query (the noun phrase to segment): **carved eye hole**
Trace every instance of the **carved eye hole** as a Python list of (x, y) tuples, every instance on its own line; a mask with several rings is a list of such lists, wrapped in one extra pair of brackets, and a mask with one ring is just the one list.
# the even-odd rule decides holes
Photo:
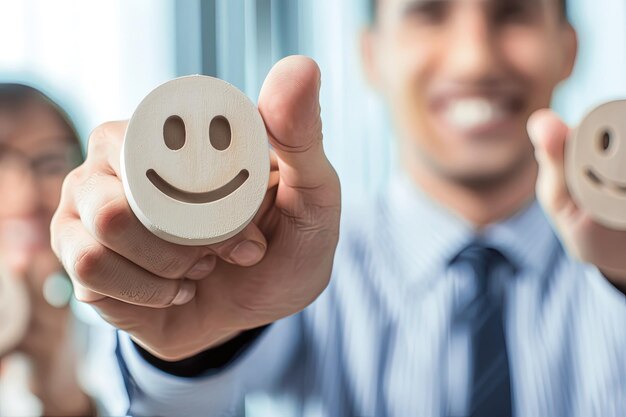
[(168, 118), (165, 122), (163, 128), (163, 135), (166, 146), (170, 149), (174, 151), (181, 149), (184, 145), (186, 141), (186, 132), (185, 125), (183, 121), (179, 116), (173, 115)]
[(600, 134), (599, 141), (599, 149), (601, 153), (607, 153), (610, 151), (613, 141), (612, 135), (610, 131), (609, 130), (605, 130)]
[(229, 147), (231, 143), (232, 135), (230, 124), (226, 118), (222, 116), (216, 116), (211, 122), (209, 130), (210, 141), (212, 146), (217, 150), (221, 151), (225, 150)]

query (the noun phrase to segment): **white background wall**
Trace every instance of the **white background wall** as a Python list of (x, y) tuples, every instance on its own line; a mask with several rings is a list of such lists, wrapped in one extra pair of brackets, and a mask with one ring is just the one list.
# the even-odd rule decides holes
[(626, 97), (626, 0), (568, 0), (571, 11), (571, 19), (578, 31), (580, 39), (580, 47), (578, 63), (573, 76), (560, 92), (555, 101), (555, 106), (570, 123), (575, 123), (581, 119), (587, 111), (604, 101)]
[(41, 87), (65, 105), (78, 122), (80, 131), (85, 138), (88, 132), (103, 121), (128, 118), (138, 103), (150, 89), (174, 76), (175, 66), (173, 0), (0, 0), (0, 81), (25, 81)]

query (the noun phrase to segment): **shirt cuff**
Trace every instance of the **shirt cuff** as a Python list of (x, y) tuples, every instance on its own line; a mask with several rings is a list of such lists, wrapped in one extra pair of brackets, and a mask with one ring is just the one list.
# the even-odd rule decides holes
[(263, 331), (256, 340), (230, 363), (218, 372), (210, 372), (201, 376), (192, 378), (176, 376), (158, 369), (144, 359), (127, 333), (118, 331), (118, 343), (116, 354), (130, 403), (129, 415), (136, 416), (220, 416), (235, 416), (244, 415), (245, 394), (254, 389), (271, 387), (278, 383), (289, 368), (301, 342), (300, 319), (297, 315), (276, 322)]
[(191, 378), (222, 372), (248, 350), (266, 329), (269, 325), (253, 329), (243, 332), (231, 340), (223, 344), (199, 353), (189, 358), (177, 361), (166, 361), (154, 356), (136, 343), (133, 344), (144, 360), (161, 370), (175, 376)]

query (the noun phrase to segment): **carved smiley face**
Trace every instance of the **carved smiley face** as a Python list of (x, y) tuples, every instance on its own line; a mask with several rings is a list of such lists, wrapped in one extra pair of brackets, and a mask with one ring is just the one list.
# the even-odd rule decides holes
[(615, 101), (603, 105), (592, 111), (572, 134), (567, 143), (565, 168), (568, 187), (576, 203), (585, 210), (598, 222), (610, 228), (626, 231), (626, 101)]
[(15, 347), (24, 336), (27, 330), (30, 317), (30, 305), (27, 291), (23, 283), (10, 276), (5, 271), (0, 271), (0, 357)]
[(130, 206), (141, 222), (155, 234), (165, 240), (184, 245), (205, 245), (225, 240), (242, 230), (254, 217), (265, 195), (269, 177), (269, 146), (264, 123), (256, 107), (243, 93), (224, 81), (205, 76), (190, 76), (169, 81), (152, 91), (140, 104), (129, 122), (122, 150), (121, 165), (123, 183)]

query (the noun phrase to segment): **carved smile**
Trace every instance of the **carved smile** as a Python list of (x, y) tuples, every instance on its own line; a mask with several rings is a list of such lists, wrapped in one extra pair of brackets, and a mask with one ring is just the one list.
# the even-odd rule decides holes
[(621, 196), (626, 196), (626, 184), (616, 182), (603, 177), (598, 173), (594, 171), (591, 167), (587, 167), (585, 170), (586, 177), (594, 184), (599, 187), (608, 189), (608, 190), (618, 194)]
[(214, 202), (228, 196), (242, 186), (249, 176), (249, 172), (243, 168), (233, 179), (226, 184), (214, 190), (197, 193), (186, 191), (178, 188), (170, 184), (166, 181), (153, 169), (149, 169), (146, 173), (147, 177), (153, 185), (163, 193), (169, 197), (182, 202), (193, 204), (202, 204)]

